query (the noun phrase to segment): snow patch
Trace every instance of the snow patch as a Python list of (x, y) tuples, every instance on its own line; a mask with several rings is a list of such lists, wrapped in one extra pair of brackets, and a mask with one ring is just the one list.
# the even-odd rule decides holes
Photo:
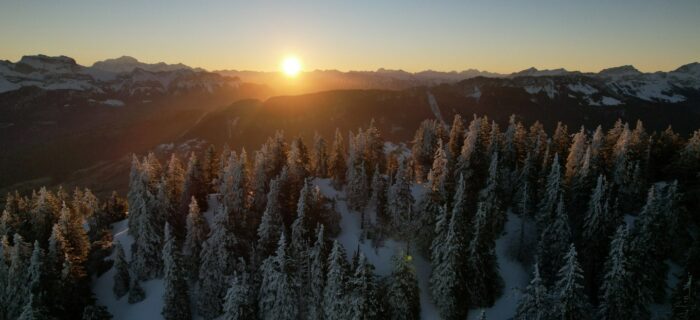
[[(381, 246), (375, 247), (371, 239), (361, 239), (362, 233), (360, 226), (360, 213), (348, 209), (344, 193), (333, 188), (329, 179), (315, 179), (313, 182), (327, 198), (336, 199), (335, 210), (341, 214), (341, 232), (337, 238), (338, 242), (343, 246), (350, 260), (354, 252), (359, 249), (375, 267), (375, 271), (378, 276), (390, 276), (393, 266), (391, 259), (396, 253), (406, 250), (406, 242), (390, 239), (386, 239)], [(429, 280), (432, 269), (429, 260), (419, 254), (414, 254), (413, 259), (420, 291), (421, 319), (440, 319), (439, 315), (430, 295)], [(422, 185), (412, 185), (412, 193), (416, 196), (421, 196), (425, 189)]]
[(502, 296), (497, 299), (492, 307), (487, 309), (473, 309), (469, 311), (468, 319), (478, 319), (482, 310), (484, 310), (487, 319), (512, 319), (516, 312), (518, 303), (523, 293), (529, 282), (529, 274), (519, 262), (513, 259), (509, 253), (510, 244), (519, 241), (518, 237), (521, 224), (521, 218), (508, 210), (507, 217), (507, 221), (505, 226), (503, 235), (496, 241), (496, 252), (499, 269), (499, 272), (504, 282), (504, 287)]

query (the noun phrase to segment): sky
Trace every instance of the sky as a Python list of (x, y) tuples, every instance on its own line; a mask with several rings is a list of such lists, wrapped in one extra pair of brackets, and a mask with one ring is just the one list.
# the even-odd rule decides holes
[(681, 65), (700, 60), (700, 0), (546, 1), (542, 0), (484, 1), (334, 1), (272, 1), (96, 0), (86, 1), (0, 0), (0, 59), (16, 61), (25, 54), (68, 55), (83, 65), (90, 65), (96, 61), (128, 55), (146, 62), (182, 63), (211, 70), (225, 69), (275, 71), (285, 56), (294, 55), (301, 59), (304, 69), (373, 70), (382, 68), (418, 71), (430, 69), (443, 71), (475, 69), (506, 73), (533, 67), (540, 69), (564, 68), (569, 70), (596, 71), (609, 67), (631, 64), (643, 71), (673, 70)]

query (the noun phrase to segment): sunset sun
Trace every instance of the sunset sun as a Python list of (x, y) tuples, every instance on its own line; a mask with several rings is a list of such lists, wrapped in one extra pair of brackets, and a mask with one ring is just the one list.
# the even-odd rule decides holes
[(286, 76), (291, 77), (296, 77), (299, 73), (301, 70), (301, 63), (299, 59), (293, 56), (287, 56), (282, 62), (281, 67), (282, 71)]

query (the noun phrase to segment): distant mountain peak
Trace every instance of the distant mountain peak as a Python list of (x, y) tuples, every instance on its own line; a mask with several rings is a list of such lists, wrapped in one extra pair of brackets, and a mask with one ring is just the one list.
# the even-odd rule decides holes
[(677, 73), (698, 74), (700, 75), (700, 63), (696, 62), (692, 62), (692, 63), (687, 64), (680, 67), (673, 71), (673, 72)]
[(154, 63), (152, 64), (141, 62), (137, 59), (133, 57), (125, 55), (117, 58), (109, 59), (98, 61), (93, 64), (92, 68), (115, 73), (126, 73), (134, 71), (136, 69), (141, 69), (152, 72), (173, 71), (185, 69), (186, 70), (192, 70), (192, 68), (181, 63), (173, 64), (169, 64), (162, 62)]
[(561, 68), (555, 69), (548, 69), (540, 70), (534, 67), (530, 67), (530, 68), (517, 72), (511, 74), (510, 77), (533, 76), (559, 76), (564, 75), (570, 72), (565, 69)]
[(625, 65), (621, 66), (608, 68), (601, 70), (598, 75), (607, 77), (626, 76), (634, 76), (642, 74), (638, 69), (631, 65)]

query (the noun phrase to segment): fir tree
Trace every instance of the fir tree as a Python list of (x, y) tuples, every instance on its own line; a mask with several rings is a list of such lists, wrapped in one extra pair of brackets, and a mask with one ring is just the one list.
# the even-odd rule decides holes
[(556, 308), (557, 318), (565, 320), (578, 320), (590, 318), (590, 306), (583, 289), (583, 272), (578, 263), (576, 249), (572, 243), (570, 248), (564, 259), (564, 264), (557, 274), (557, 280), (553, 290), (557, 303)]
[(115, 295), (118, 299), (122, 297), (129, 292), (130, 276), (128, 267), (128, 263), (126, 259), (124, 251), (120, 242), (115, 245), (115, 254), (114, 265), (115, 271), (114, 278), (113, 291)]
[(494, 239), (489, 226), (489, 222), (484, 204), (480, 203), (474, 219), (471, 241), (469, 243), (467, 261), (468, 261), (467, 272), (469, 275), (467, 279), (467, 287), (470, 292), (470, 301), (474, 306), (483, 307), (487, 307), (492, 306), (496, 299), (502, 292), (503, 282), (498, 272), (498, 265), (494, 249), (495, 245)]
[(253, 295), (252, 289), (248, 282), (248, 273), (242, 273), (244, 274), (234, 276), (232, 283), (226, 294), (223, 308), (224, 312), (223, 320), (251, 320), (255, 319), (255, 314), (253, 304), (251, 298)]
[(407, 175), (407, 167), (404, 160), (400, 164), (395, 176), (394, 181), (388, 191), (388, 200), (389, 216), (390, 216), (393, 229), (405, 237), (412, 234), (413, 210), (413, 202), (414, 200), (410, 188), (410, 181)]
[(489, 175), (484, 188), (479, 193), (479, 205), (485, 216), (486, 220), (485, 230), (483, 230), (486, 236), (495, 239), (501, 232), (505, 223), (505, 213), (500, 208), (500, 204), (498, 190), (498, 154), (497, 152), (493, 155), (489, 169)]
[(331, 150), (329, 161), (329, 173), (337, 188), (345, 183), (345, 174), (347, 170), (346, 165), (346, 153), (345, 148), (340, 130), (336, 128), (334, 139)]
[(187, 218), (186, 229), (186, 235), (183, 247), (183, 253), (184, 267), (188, 270), (187, 274), (190, 280), (197, 280), (199, 275), (200, 257), (203, 244), (206, 240), (209, 229), (208, 225), (199, 209), (196, 199), (192, 197)]
[(350, 310), (346, 296), (349, 292), (348, 287), (348, 267), (344, 250), (336, 240), (333, 244), (331, 252), (328, 258), (328, 268), (324, 292), (323, 304), (324, 314), (324, 319), (329, 320), (337, 320), (346, 319), (351, 315)]
[(267, 196), (267, 204), (257, 231), (258, 238), (257, 247), (257, 254), (261, 257), (265, 257), (274, 251), (275, 237), (279, 234), (282, 229), (282, 219), (280, 199), (280, 187), (278, 179), (273, 179), (270, 183), (270, 190)]
[(533, 277), (526, 289), (518, 304), (515, 316), (516, 319), (546, 320), (551, 318), (553, 306), (551, 297), (540, 276), (538, 265), (534, 265)]
[(610, 252), (605, 267), (605, 274), (600, 292), (601, 292), (600, 303), (598, 309), (598, 317), (601, 319), (611, 320), (624, 319), (641, 319), (648, 318), (648, 311), (645, 310), (646, 306), (642, 306), (638, 304), (637, 295), (637, 284), (633, 282), (629, 266), (629, 261), (627, 257), (628, 247), (628, 230), (626, 225), (622, 225), (618, 229), (615, 236), (610, 245)]
[(539, 243), (537, 249), (537, 258), (544, 281), (548, 285), (553, 283), (555, 274), (560, 268), (565, 256), (569, 250), (569, 245), (571, 242), (571, 235), (568, 223), (568, 218), (564, 210), (564, 205), (562, 200), (560, 199), (556, 212), (555, 219), (552, 223), (545, 228), (540, 236)]
[(233, 255), (237, 241), (234, 234), (229, 228), (228, 216), (223, 210), (219, 210), (216, 215), (213, 227), (208, 239), (204, 242), (200, 256), (201, 264), (199, 270), (199, 287), (196, 295), (197, 307), (198, 313), (207, 319), (212, 319), (221, 314), (223, 298), (226, 293), (226, 276), (232, 274), (236, 266), (236, 260)]
[(358, 263), (354, 275), (351, 279), (349, 284), (352, 288), (352, 292), (350, 296), (350, 319), (359, 320), (379, 319), (380, 306), (377, 294), (377, 285), (373, 274), (374, 267), (367, 260), (364, 254), (360, 253)]
[(314, 136), (314, 145), (312, 157), (312, 164), (313, 172), (316, 177), (324, 178), (328, 176), (328, 170), (329, 160), (327, 152), (326, 140), (317, 133)]
[(557, 202), (560, 196), (561, 190), (561, 175), (558, 154), (555, 154), (552, 162), (551, 169), (547, 177), (544, 192), (538, 206), (538, 211), (536, 217), (539, 230), (543, 230), (545, 226), (549, 225), (555, 211)]
[[(465, 267), (464, 262), (466, 257), (465, 236), (462, 228), (458, 226), (460, 213), (454, 209), (449, 222), (449, 225), (445, 238), (439, 235), (445, 231), (442, 230), (444, 222), (440, 220), (436, 227), (437, 231), (437, 235), (433, 243), (432, 250), (432, 257), (433, 271), (430, 278), (430, 286), (433, 298), (440, 314), (443, 319), (463, 319), (466, 315), (467, 307), (471, 303), (463, 301), (467, 294)], [(444, 244), (436, 244), (436, 241), (444, 241)], [(463, 190), (463, 182), (461, 182), (462, 187), (458, 188)]]
[(323, 319), (324, 312), (323, 305), (326, 269), (325, 250), (324, 225), (317, 225), (316, 237), (316, 241), (310, 251), (309, 255), (310, 259), (309, 274), (309, 290), (305, 293), (307, 297), (306, 301), (309, 303), (307, 310), (307, 319), (314, 320)]
[(393, 256), (393, 268), (386, 295), (388, 300), (388, 304), (390, 319), (395, 320), (416, 320), (420, 319), (420, 302), (418, 282), (415, 269), (412, 264), (412, 256), (401, 253)]
[(290, 320), (297, 319), (299, 311), (294, 289), (295, 283), (292, 273), (284, 233), (282, 232), (278, 243), (278, 247), (275, 255), (271, 256), (264, 262), (261, 270), (262, 274), (258, 303), (259, 319), (286, 319)]
[(165, 243), (162, 252), (164, 264), (164, 294), (163, 298), (164, 304), (161, 313), (166, 320), (183, 320), (192, 318), (190, 308), (190, 299), (188, 293), (188, 287), (183, 263), (181, 254), (179, 250), (176, 246), (175, 239), (170, 226), (166, 222), (164, 239)]

